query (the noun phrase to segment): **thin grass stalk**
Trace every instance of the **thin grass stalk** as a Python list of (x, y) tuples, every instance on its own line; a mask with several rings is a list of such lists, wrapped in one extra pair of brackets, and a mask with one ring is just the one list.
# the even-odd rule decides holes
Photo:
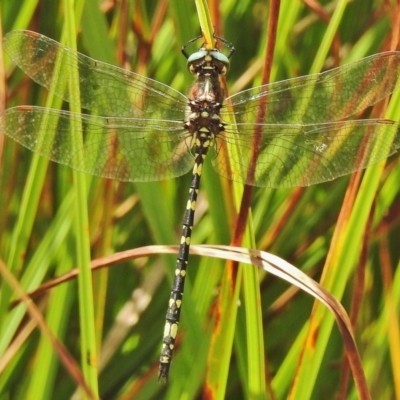
[[(77, 250), (77, 260), (80, 271), (78, 282), (81, 336), (81, 360), (83, 373), (88, 385), (97, 398), (98, 396), (97, 365), (97, 356), (94, 309), (93, 298), (93, 288), (92, 277), (90, 267), (90, 250), (89, 227), (87, 208), (87, 200), (86, 177), (81, 172), (74, 171), (73, 174), (76, 193), (76, 204), (75, 227)], [(81, 12), (78, 11), (75, 18), (74, 0), (65, 0), (66, 30), (66, 34), (68, 42), (71, 48), (76, 51), (76, 20), (79, 21)], [(82, 146), (82, 127), (77, 126), (77, 124), (71, 124), (71, 128), (74, 132), (74, 139), (75, 153), (80, 154), (75, 150)], [(80, 106), (79, 93), (74, 93), (71, 89), (71, 95), (73, 99), (71, 106), (71, 111), (80, 113)], [(72, 66), (70, 70), (70, 74), (75, 74), (75, 81), (79, 81), (77, 66)], [(76, 7), (81, 9), (84, 2), (77, 2)]]

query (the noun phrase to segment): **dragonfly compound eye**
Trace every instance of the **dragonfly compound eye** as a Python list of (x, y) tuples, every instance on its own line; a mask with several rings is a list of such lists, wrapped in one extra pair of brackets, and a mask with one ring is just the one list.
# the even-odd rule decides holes
[(202, 70), (208, 69), (212, 69), (216, 70), (219, 75), (225, 75), (229, 68), (230, 63), (227, 57), (223, 54), (216, 50), (209, 50), (201, 49), (197, 52), (196, 52), (189, 56), (187, 62), (190, 73), (195, 74)]

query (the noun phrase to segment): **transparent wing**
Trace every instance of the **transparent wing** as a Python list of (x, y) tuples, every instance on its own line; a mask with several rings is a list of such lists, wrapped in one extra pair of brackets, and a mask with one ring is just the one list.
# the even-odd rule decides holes
[[(75, 169), (92, 175), (124, 181), (151, 181), (162, 180), (176, 177), (188, 172), (193, 167), (193, 158), (190, 152), (191, 140), (180, 121), (170, 121), (127, 118), (108, 118), (78, 114), (45, 108), (26, 106), (21, 106), (8, 109), (0, 118), (0, 131), (29, 149), (47, 158)], [(75, 150), (74, 135), (79, 134), (75, 124), (82, 124), (83, 144)]]
[[(95, 111), (100, 115), (122, 117), (168, 119), (174, 120), (183, 119), (188, 100), (184, 95), (170, 87), (161, 83), (132, 72), (93, 59), (72, 50), (51, 39), (37, 33), (29, 31), (16, 30), (7, 34), (4, 39), (4, 47), (7, 53), (20, 68), (35, 81), (65, 100), (71, 102), (68, 86), (75, 93), (80, 93), (81, 106), (85, 109)], [(70, 69), (78, 65), (79, 80), (74, 79), (76, 74), (70, 74)]]
[[(328, 181), (374, 164), (384, 159), (395, 152), (400, 146), (400, 124), (387, 120), (359, 120), (318, 124), (296, 125), (257, 125), (241, 124), (237, 126), (239, 134), (233, 132), (228, 129), (217, 138), (217, 156), (213, 161), (214, 167), (220, 175), (232, 180), (250, 185), (277, 188), (285, 188), (310, 185)], [(229, 149), (229, 157), (223, 148), (227, 142), (232, 145)]]
[[(400, 75), (400, 52), (387, 52), (377, 54), (323, 73), (310, 75), (269, 84), (242, 91), (226, 99), (233, 104), (233, 112), (238, 123), (257, 123), (308, 124), (331, 121), (337, 121), (353, 115), (383, 99), (393, 92), (399, 85), (398, 79)], [(261, 119), (257, 119), (261, 102), (266, 102), (263, 106), (264, 115)], [(231, 112), (228, 107), (220, 111), (222, 116)]]

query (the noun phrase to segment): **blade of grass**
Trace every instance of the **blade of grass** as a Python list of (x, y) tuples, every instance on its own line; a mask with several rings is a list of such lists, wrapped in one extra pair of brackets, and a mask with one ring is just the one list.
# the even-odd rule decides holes
[[(210, 395), (214, 398), (223, 399), (225, 396), (231, 357), (237, 314), (237, 303), (239, 298), (241, 283), (241, 271), (235, 272), (231, 265), (223, 276), (220, 293), (215, 307), (216, 321), (210, 347), (207, 364), (206, 385), (204, 391), (204, 395)], [(214, 48), (213, 32), (214, 32), (209, 11), (205, 1), (196, 1), (199, 21), (204, 36), (205, 48)], [(235, 191), (241, 193), (236, 198), (235, 204), (237, 204), (243, 190), (241, 186), (234, 183), (233, 186), (240, 187)], [(228, 121), (232, 123), (235, 121)]]
[(80, 386), (87, 397), (92, 400), (96, 399), (96, 398), (84, 381), (74, 360), (65, 349), (57, 340), (51, 331), (45, 323), (41, 314), (37, 308), (24, 293), (18, 282), (7, 268), (1, 259), (0, 262), (0, 268), (1, 274), (6, 282), (7, 282), (24, 302), (28, 309), (32, 317), (38, 324), (44, 335), (51, 341), (52, 345), (57, 351), (59, 355), (64, 361), (65, 366), (67, 367), (69, 372), (77, 382), (80, 382)]
[(334, 37), (337, 33), (339, 25), (343, 17), (345, 11), (348, 4), (349, 0), (340, 0), (335, 8), (335, 11), (332, 16), (330, 20), (329, 24), (319, 48), (314, 60), (313, 64), (310, 70), (310, 74), (317, 73), (321, 71), (326, 58), (328, 54), (332, 44)]
[[(29, 386), (26, 393), (26, 398), (35, 398), (48, 399), (53, 397), (54, 390), (57, 390), (57, 377), (59, 361), (54, 347), (45, 336), (42, 335), (35, 356), (35, 361), (29, 381)], [(49, 304), (49, 310), (46, 316), (46, 320), (49, 328), (58, 339), (65, 338), (68, 326), (68, 321), (72, 304), (75, 298), (76, 294), (74, 282), (61, 286), (50, 292), (48, 304)], [(64, 245), (59, 251), (57, 275), (69, 271), (73, 266), (73, 261), (69, 252), (68, 246)], [(48, 371), (45, 375), (42, 371)]]
[[(80, 270), (78, 282), (81, 337), (81, 359), (83, 374), (92, 392), (98, 397), (97, 364), (97, 357), (93, 295), (93, 288), (92, 277), (90, 267), (90, 250), (89, 227), (87, 208), (87, 199), (86, 178), (81, 172), (73, 171), (74, 183), (74, 187), (76, 191), (76, 214), (74, 219), (75, 225), (77, 252), (77, 259)], [(65, 0), (66, 34), (69, 46), (76, 51), (76, 21), (79, 21), (83, 7), (83, 2), (77, 2), (76, 6), (78, 11), (75, 12), (73, 0)], [(73, 139), (74, 153), (81, 154), (78, 149), (82, 147), (82, 127), (71, 120), (71, 128), (73, 132), (74, 140)], [(71, 106), (71, 111), (80, 113), (80, 98), (79, 93), (74, 92), (71, 87), (70, 92), (73, 99)], [(70, 73), (73, 77), (72, 81), (78, 82), (79, 80), (77, 64), (70, 67)], [(80, 159), (80, 164), (84, 163), (84, 159)]]
[(214, 38), (213, 40), (214, 28), (211, 19), (210, 13), (209, 11), (207, 2), (204, 0), (195, 0), (200, 27), (203, 35), (204, 41), (204, 45), (205, 49), (209, 49), (209, 50), (214, 48)]

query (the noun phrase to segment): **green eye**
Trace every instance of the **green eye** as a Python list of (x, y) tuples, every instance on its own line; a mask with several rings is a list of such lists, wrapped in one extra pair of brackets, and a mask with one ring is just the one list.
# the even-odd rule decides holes
[(229, 68), (230, 63), (228, 57), (218, 51), (214, 50), (209, 51), (204, 49), (200, 49), (200, 50), (196, 52), (189, 56), (187, 62), (189, 70), (193, 73), (196, 69), (194, 65), (197, 62), (208, 57), (208, 60), (211, 64), (212, 62), (217, 63), (223, 64), (224, 65), (219, 65), (218, 69), (220, 70), (220, 73), (224, 74)]
[(216, 51), (210, 51), (209, 53), (212, 58), (224, 64), (228, 67), (230, 64), (228, 57), (223, 54), (223, 53)]
[(203, 49), (204, 50), (200, 50), (190, 55), (187, 60), (188, 65), (203, 58), (207, 55), (208, 52), (207, 51)]

